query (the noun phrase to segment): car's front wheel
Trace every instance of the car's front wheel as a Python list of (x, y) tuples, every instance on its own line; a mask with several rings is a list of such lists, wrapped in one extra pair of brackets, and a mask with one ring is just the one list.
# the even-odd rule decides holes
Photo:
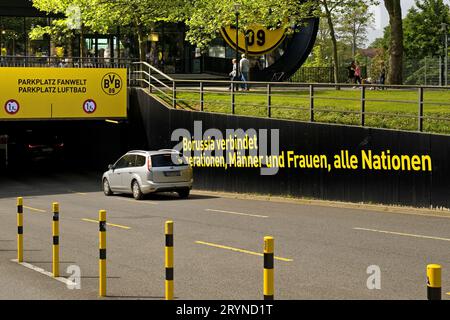
[(103, 190), (105, 195), (107, 196), (111, 196), (113, 193), (110, 187), (108, 180), (105, 178), (103, 181)]
[(144, 196), (144, 195), (141, 190), (138, 182), (135, 179), (132, 184), (132, 190), (134, 199), (138, 200), (142, 200)]

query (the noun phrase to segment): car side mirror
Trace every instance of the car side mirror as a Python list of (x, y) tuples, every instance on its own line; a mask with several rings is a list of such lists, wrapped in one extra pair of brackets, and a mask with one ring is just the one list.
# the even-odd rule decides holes
[(108, 167), (108, 169), (113, 170), (115, 169), (115, 166), (111, 164), (109, 164)]

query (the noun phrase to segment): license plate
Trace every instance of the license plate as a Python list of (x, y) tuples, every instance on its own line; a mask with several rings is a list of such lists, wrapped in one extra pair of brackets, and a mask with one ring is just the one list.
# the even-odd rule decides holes
[(180, 176), (181, 174), (181, 172), (179, 171), (167, 171), (169, 172), (164, 172), (164, 175), (168, 177)]
[(54, 150), (51, 148), (45, 148), (44, 147), (43, 152), (51, 152)]

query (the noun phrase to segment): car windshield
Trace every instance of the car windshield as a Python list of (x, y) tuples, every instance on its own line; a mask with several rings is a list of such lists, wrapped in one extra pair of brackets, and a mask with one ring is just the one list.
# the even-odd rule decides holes
[(154, 167), (163, 167), (178, 166), (182, 166), (187, 165), (187, 163), (186, 159), (178, 154), (174, 153), (170, 153), (166, 154), (162, 154), (154, 155), (151, 158), (153, 168)]

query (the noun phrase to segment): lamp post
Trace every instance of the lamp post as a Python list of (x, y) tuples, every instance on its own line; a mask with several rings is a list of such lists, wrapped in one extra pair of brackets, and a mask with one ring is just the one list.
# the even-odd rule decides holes
[(1, 31), (0, 34), (0, 54), (1, 56), (3, 52), (2, 51), (4, 43), (4, 37), (6, 33), (7, 32), (3, 29), (0, 30)]
[(444, 69), (442, 81), (442, 86), (444, 83), (445, 80), (445, 86), (449, 85), (448, 84), (448, 28), (448, 24), (446, 23), (442, 23), (441, 26), (443, 32), (444, 38)]
[(240, 4), (236, 3), (234, 5), (235, 10), (236, 24), (236, 78), (239, 74), (239, 14)]

